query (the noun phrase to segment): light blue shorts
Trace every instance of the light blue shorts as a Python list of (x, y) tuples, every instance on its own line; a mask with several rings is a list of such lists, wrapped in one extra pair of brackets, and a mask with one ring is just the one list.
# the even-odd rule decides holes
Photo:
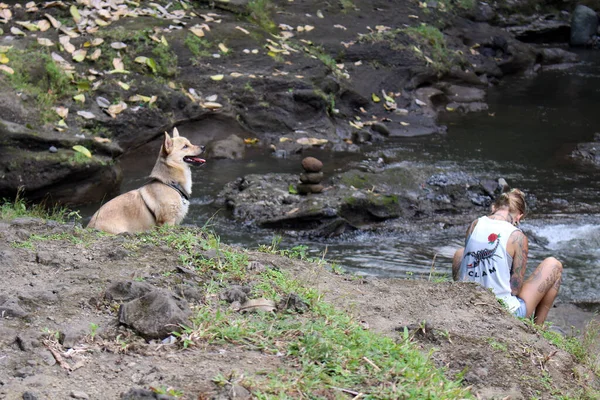
[(518, 300), (520, 304), (519, 308), (514, 311), (513, 313), (516, 317), (523, 318), (526, 316), (527, 310), (525, 301), (519, 297), (517, 297)]

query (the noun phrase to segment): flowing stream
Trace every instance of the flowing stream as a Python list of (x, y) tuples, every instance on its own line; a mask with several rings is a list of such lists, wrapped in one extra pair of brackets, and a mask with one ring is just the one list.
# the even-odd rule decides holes
[[(600, 190), (600, 169), (574, 164), (566, 158), (578, 142), (591, 141), (600, 121), (598, 106), (600, 102), (600, 53), (584, 52), (582, 65), (566, 71), (546, 71), (533, 78), (519, 78), (506, 81), (488, 91), (489, 111), (465, 115), (451, 113), (443, 116), (440, 122), (448, 126), (447, 134), (387, 141), (383, 146), (401, 156), (403, 162), (428, 164), (469, 173), (488, 173), (492, 179), (502, 176), (512, 185), (535, 195), (542, 206), (536, 208), (521, 227), (535, 238), (530, 244), (529, 273), (543, 258), (552, 255), (562, 260), (565, 266), (563, 285), (560, 296), (563, 301), (596, 304), (600, 303), (600, 280), (595, 276), (600, 267), (600, 206), (597, 201)], [(386, 234), (358, 233), (321, 241), (283, 237), (279, 245), (282, 249), (305, 244), (311, 256), (324, 256), (349, 270), (362, 274), (400, 277), (414, 275), (431, 276), (433, 280), (450, 273), (450, 259), (455, 249), (464, 242), (464, 233), (469, 222), (465, 220), (465, 227), (445, 229), (436, 226), (426, 227), (417, 234)], [(225, 243), (256, 247), (261, 244), (272, 244), (274, 232), (253, 230), (232, 222), (223, 210), (219, 211), (211, 205), (224, 184), (246, 174), (280, 172), (299, 173), (299, 159), (277, 159), (264, 152), (251, 150), (242, 161), (212, 161), (194, 171), (194, 194), (186, 223), (202, 226), (210, 225)], [(126, 175), (122, 191), (139, 187), (152, 167), (160, 144), (155, 143), (135, 154), (121, 160)], [(325, 164), (325, 174), (343, 170), (351, 162), (367, 158), (369, 153), (359, 154), (316, 154)], [(82, 210), (86, 215), (92, 210)]]

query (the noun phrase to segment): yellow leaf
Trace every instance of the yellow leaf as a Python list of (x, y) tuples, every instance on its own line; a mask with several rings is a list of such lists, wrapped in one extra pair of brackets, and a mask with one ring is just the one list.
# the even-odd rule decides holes
[(224, 53), (228, 53), (229, 51), (229, 50), (223, 43), (219, 43), (218, 46), (220, 50)]
[(98, 137), (94, 137), (93, 140), (99, 143), (111, 143), (111, 139), (107, 138)]
[(95, 21), (96, 24), (103, 27), (109, 25), (109, 22), (107, 22), (99, 18), (96, 18)]
[(279, 141), (283, 143), (284, 142), (292, 141), (293, 139), (285, 137), (281, 137)]
[(37, 31), (39, 30), (38, 26), (29, 22), (25, 21), (26, 22), (20, 21), (16, 21), (15, 23), (24, 27), (30, 31)]
[(162, 44), (168, 47), (169, 45), (165, 37), (163, 36), (165, 35), (161, 36), (160, 41)]
[(48, 19), (54, 28), (57, 29), (61, 27), (62, 25), (62, 23), (57, 20), (52, 16), (48, 14), (43, 15)]
[(87, 53), (87, 51), (83, 49), (80, 49), (73, 52), (72, 57), (73, 55), (73, 60), (77, 62), (80, 62), (84, 60)]
[(69, 111), (69, 109), (65, 107), (61, 106), (54, 108), (55, 111), (62, 119), (67, 118)]
[(10, 67), (6, 65), (0, 65), (0, 71), (3, 71), (10, 75), (14, 74), (15, 72), (15, 70)]
[(124, 70), (124, 64), (121, 58), (113, 58), (112, 62), (115, 69), (116, 70)]
[(26, 36), (26, 34), (21, 30), (20, 29), (13, 26), (10, 30), (13, 35), (22, 36)]
[(190, 31), (196, 35), (196, 36), (200, 37), (204, 37), (205, 35), (203, 29), (199, 27), (194, 27), (190, 28)]
[(0, 54), (0, 62), (1, 64), (5, 64), (9, 62), (10, 61), (8, 57), (5, 54), (1, 53)]
[(78, 24), (81, 20), (81, 16), (76, 6), (75, 5), (71, 5), (70, 10), (70, 12), (72, 16), (75, 23)]
[(208, 109), (212, 110), (221, 108), (223, 107), (220, 103), (212, 102), (205, 102), (201, 104), (202, 107)]
[(90, 60), (94, 61), (98, 59), (101, 55), (101, 50), (99, 49), (97, 49), (89, 56)]
[(12, 75), (14, 74), (14, 70), (11, 68), (5, 65), (0, 65), (0, 70), (5, 72), (6, 73), (10, 75)]
[(223, 79), (224, 77), (224, 75), (220, 74), (218, 75), (214, 75), (210, 77), (212, 80), (219, 81)]
[(96, 46), (98, 46), (104, 42), (104, 39), (102, 38), (96, 38), (91, 41), (91, 45), (95, 47)]
[(85, 103), (85, 96), (83, 94), (79, 94), (77, 95), (76, 95), (72, 98), (76, 101), (78, 101), (82, 103)]
[(246, 138), (245, 140), (244, 138), (244, 143), (247, 144), (255, 144), (260, 140), (257, 138)]
[(372, 100), (376, 103), (378, 103), (382, 100), (374, 93), (372, 93)]
[(85, 147), (80, 145), (75, 145), (74, 147), (73, 145), (73, 150), (74, 150), (86, 156), (86, 157), (91, 158), (92, 156), (91, 152)]
[(121, 88), (125, 90), (129, 90), (130, 89), (130, 85), (120, 81), (117, 81), (117, 83)]
[(49, 47), (54, 45), (54, 44), (50, 39), (44, 38), (38, 38), (37, 40), (38, 44), (39, 44), (43, 46), (47, 46)]
[(410, 124), (406, 122), (402, 121), (399, 123), (404, 126), (409, 126)]
[(51, 23), (46, 20), (41, 20), (37, 22), (37, 26), (39, 30), (43, 32), (47, 31), (50, 27), (51, 25), (49, 24)]

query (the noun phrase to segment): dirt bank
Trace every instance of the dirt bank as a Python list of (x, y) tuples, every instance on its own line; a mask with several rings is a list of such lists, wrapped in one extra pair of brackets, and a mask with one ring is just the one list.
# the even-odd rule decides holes
[[(349, 315), (351, 323), (401, 344), (412, 342), (452, 379), (462, 379), (462, 386), (479, 398), (552, 398), (562, 394), (571, 398), (595, 398), (599, 384), (598, 376), (572, 355), (550, 343), (530, 325), (507, 314), (490, 293), (473, 285), (442, 282), (367, 279), (331, 272), (325, 265), (282, 257), (276, 249), (264, 247), (261, 252), (228, 248), (204, 233), (191, 228), (179, 228), (142, 235), (108, 236), (57, 223), (28, 218), (0, 222), (0, 260), (2, 279), (0, 337), (0, 399), (49, 399), (66, 398), (115, 399), (134, 388), (154, 391), (154, 397), (126, 397), (122, 398), (159, 398), (155, 393), (166, 393), (186, 399), (231, 398), (270, 397), (285, 398), (349, 398), (372, 395), (379, 398), (425, 398), (410, 391), (431, 379), (428, 374), (421, 375), (408, 363), (397, 376), (339, 388), (336, 384), (352, 365), (338, 365), (311, 386), (306, 368), (320, 368), (332, 354), (324, 346), (324, 336), (299, 352), (293, 343), (311, 338), (298, 324), (321, 323), (315, 304), (322, 299)], [(181, 316), (193, 329), (187, 331), (173, 323), (172, 328), (181, 331), (180, 336), (161, 335), (151, 340), (152, 332), (141, 327), (141, 316), (128, 321), (120, 304), (135, 304), (136, 290), (164, 295), (170, 317)], [(277, 274), (285, 272), (315, 291), (313, 299), (303, 293), (292, 308), (279, 306), (276, 319), (236, 312), (245, 296), (278, 300), (294, 286), (280, 281)], [(378, 354), (373, 343), (362, 346), (362, 373), (385, 373), (376, 365), (393, 356)], [(266, 318), (267, 325), (257, 333), (250, 330), (252, 320)], [(577, 347), (580, 360), (594, 354), (590, 348)], [(161, 308), (149, 318), (158, 323), (167, 311)], [(436, 398), (454, 398), (467, 396), (454, 390)], [(302, 364), (311, 350), (318, 361)], [(302, 258), (302, 250), (285, 254)], [(257, 278), (264, 273), (271, 277), (265, 282)], [(410, 377), (413, 386), (400, 384)], [(281, 320), (290, 325), (279, 329)], [(271, 337), (278, 328), (280, 336)]]

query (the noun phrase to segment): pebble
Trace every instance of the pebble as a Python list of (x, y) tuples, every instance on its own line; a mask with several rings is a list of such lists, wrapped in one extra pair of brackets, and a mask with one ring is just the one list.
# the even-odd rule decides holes
[(54, 146), (50, 146), (49, 148), (49, 152), (52, 153), (57, 153), (58, 149)]
[(83, 400), (89, 399), (89, 395), (86, 393), (82, 391), (73, 390), (70, 394), (71, 397), (77, 399), (85, 399)]

